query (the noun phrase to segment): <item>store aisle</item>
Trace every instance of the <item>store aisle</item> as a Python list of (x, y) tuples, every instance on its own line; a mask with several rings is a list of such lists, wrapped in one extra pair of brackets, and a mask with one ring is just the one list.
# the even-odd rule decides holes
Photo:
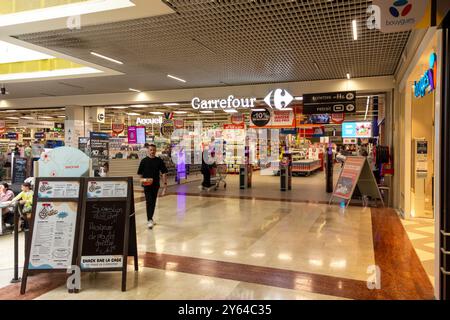
[[(199, 188), (200, 182), (196, 182), (170, 187), (167, 191), (172, 194), (215, 196), (222, 196), (245, 199), (263, 199), (287, 201), (300, 202), (323, 203), (328, 203), (331, 194), (326, 193), (325, 174), (323, 171), (318, 171), (307, 177), (292, 177), (292, 190), (284, 192), (280, 190), (280, 176), (275, 176), (261, 175), (260, 171), (253, 171), (252, 188), (243, 190), (239, 189), (239, 175), (233, 174), (229, 174), (226, 179), (227, 181), (227, 187), (225, 190), (221, 184), (220, 190), (202, 191)], [(333, 184), (336, 183), (340, 173), (340, 165), (336, 165), (334, 171)]]

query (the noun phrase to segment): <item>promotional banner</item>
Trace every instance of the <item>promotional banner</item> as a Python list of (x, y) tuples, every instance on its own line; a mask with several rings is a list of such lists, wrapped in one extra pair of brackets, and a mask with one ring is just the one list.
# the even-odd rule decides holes
[(245, 118), (244, 114), (234, 114), (230, 116), (230, 122), (235, 125), (241, 125), (245, 123)]
[(112, 132), (116, 135), (118, 135), (122, 133), (125, 129), (125, 125), (122, 123), (118, 124), (112, 124)]
[[(271, 113), (271, 117), (270, 120), (267, 125), (264, 126), (264, 128), (279, 128), (277, 129), (284, 128), (295, 128), (295, 116), (294, 111), (283, 111), (275, 110)], [(253, 128), (257, 128), (259, 127), (254, 125), (250, 127)], [(265, 119), (267, 118), (263, 115), (261, 116)], [(266, 120), (262, 120), (263, 123)]]
[(176, 129), (183, 129), (184, 127), (184, 120), (182, 119), (177, 119), (173, 120), (174, 125)]
[(38, 189), (38, 198), (72, 198), (76, 199), (79, 198), (80, 185), (80, 181), (46, 181), (42, 180), (44, 181), (40, 181)]
[(127, 128), (128, 134), (128, 144), (137, 144), (137, 137), (136, 126), (128, 126), (128, 130)]
[(224, 124), (223, 127), (225, 130), (236, 130), (245, 129), (245, 124), (243, 123), (239, 124)]
[(11, 133), (7, 133), (7, 139), (14, 140), (18, 140), (18, 135), (19, 134), (15, 133), (9, 132)]
[(37, 139), (41, 140), (39, 139), (45, 139), (45, 132), (37, 132), (34, 134), (34, 138)]
[(361, 157), (347, 157), (343, 168), (338, 181), (334, 192), (334, 196), (337, 197), (348, 200), (350, 200), (357, 183), (364, 164), (367, 158)]
[(345, 114), (343, 113), (335, 113), (331, 115), (331, 122), (335, 124), (342, 124), (344, 122), (345, 118)]
[(169, 119), (164, 119), (160, 129), (162, 137), (169, 138), (172, 136), (174, 129), (175, 129), (173, 120)]
[(253, 111), (251, 115), (251, 121), (254, 126), (259, 127), (263, 127), (267, 125), (270, 121), (271, 119), (271, 115), (270, 111), (266, 109), (267, 110), (261, 111)]

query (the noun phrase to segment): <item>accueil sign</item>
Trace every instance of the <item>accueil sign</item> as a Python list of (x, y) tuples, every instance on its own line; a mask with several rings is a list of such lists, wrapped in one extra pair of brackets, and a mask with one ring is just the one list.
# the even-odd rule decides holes
[[(258, 99), (254, 97), (236, 98), (233, 94), (224, 99), (219, 99), (203, 100), (197, 97), (193, 98), (191, 104), (193, 109), (197, 110), (220, 109), (237, 109), (242, 108), (246, 109), (255, 107), (255, 103)], [(284, 89), (277, 89), (271, 91), (264, 99), (264, 101), (270, 108), (280, 110), (287, 108), (294, 99), (292, 95)]]
[(159, 117), (157, 118), (137, 118), (136, 123), (138, 125), (162, 125), (163, 123), (163, 117)]
[(426, 96), (424, 94), (430, 93), (435, 90), (436, 82), (437, 61), (437, 57), (435, 53), (431, 53), (429, 60), (429, 68), (424, 74), (419, 81), (414, 81), (414, 94), (417, 98)]

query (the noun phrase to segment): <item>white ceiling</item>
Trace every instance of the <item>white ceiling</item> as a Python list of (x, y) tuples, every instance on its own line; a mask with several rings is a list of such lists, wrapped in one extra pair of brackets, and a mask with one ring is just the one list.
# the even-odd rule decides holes
[[(130, 87), (145, 91), (187, 88), (334, 79), (343, 79), (348, 72), (354, 77), (373, 77), (393, 74), (409, 36), (409, 32), (385, 34), (365, 27), (367, 16), (366, 9), (373, 1), (359, 0), (317, 0), (301, 1), (279, 0), (255, 2), (246, 0), (224, 1), (202, 1), (172, 0), (170, 5), (177, 13), (84, 26), (80, 30), (54, 29), (50, 31), (17, 33), (13, 34), (20, 40), (123, 73), (123, 75), (10, 84), (8, 99), (34, 97), (80, 95), (119, 92), (127, 92)], [(92, 56), (89, 51), (95, 51), (122, 61), (124, 65), (117, 65)], [(351, 30), (351, 22), (354, 18), (358, 20), (358, 40), (354, 42)], [(167, 78), (167, 74), (173, 74), (187, 80), (185, 84)]]

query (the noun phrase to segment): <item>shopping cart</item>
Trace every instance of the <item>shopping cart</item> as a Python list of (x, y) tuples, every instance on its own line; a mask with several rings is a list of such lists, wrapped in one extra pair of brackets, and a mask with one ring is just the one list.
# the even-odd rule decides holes
[(226, 163), (221, 165), (217, 165), (217, 167), (212, 169), (211, 176), (211, 185), (212, 185), (211, 189), (218, 190), (222, 182), (224, 188), (225, 189), (227, 185), (226, 181), (227, 171), (227, 167)]

